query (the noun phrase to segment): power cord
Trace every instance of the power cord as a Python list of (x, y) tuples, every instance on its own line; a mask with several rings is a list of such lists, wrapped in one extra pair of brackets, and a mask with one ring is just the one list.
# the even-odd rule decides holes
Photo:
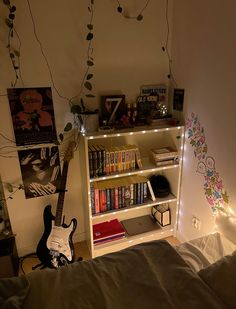
[[(24, 275), (26, 274), (23, 267), (23, 263), (25, 260), (26, 259), (30, 257), (34, 258), (38, 258), (35, 252), (33, 252), (28, 254), (27, 254), (19, 258), (19, 265), (20, 269)], [(34, 270), (33, 268), (32, 266), (32, 270)]]

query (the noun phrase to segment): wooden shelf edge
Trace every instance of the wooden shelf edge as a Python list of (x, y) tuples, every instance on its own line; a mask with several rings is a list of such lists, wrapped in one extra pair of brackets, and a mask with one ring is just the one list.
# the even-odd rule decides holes
[(176, 130), (180, 130), (184, 128), (185, 127), (183, 125), (169, 126), (164, 125), (166, 126), (139, 126), (132, 128), (125, 129), (113, 131), (114, 132), (102, 132), (104, 133), (98, 132), (93, 132), (87, 133), (83, 135), (85, 139), (89, 140), (90, 139), (98, 139), (110, 137), (117, 137), (129, 135), (138, 134), (150, 133), (167, 131)]
[(95, 178), (91, 178), (90, 181), (90, 183), (116, 178), (132, 176), (133, 175), (142, 174), (146, 172), (153, 172), (162, 171), (168, 169), (179, 168), (180, 164), (178, 163), (176, 164), (174, 164), (162, 166), (156, 166), (154, 165), (150, 167), (150, 166), (145, 168), (127, 171), (121, 173), (116, 173), (109, 175), (100, 176)]

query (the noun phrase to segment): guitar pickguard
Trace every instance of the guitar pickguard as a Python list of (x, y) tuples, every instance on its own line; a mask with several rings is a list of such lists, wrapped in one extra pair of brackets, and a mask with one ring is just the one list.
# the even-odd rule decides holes
[(52, 222), (52, 228), (46, 244), (48, 249), (52, 252), (56, 252), (61, 254), (65, 256), (69, 262), (71, 262), (73, 257), (72, 254), (69, 242), (71, 232), (72, 232), (74, 228), (73, 224), (71, 224), (67, 227), (57, 226), (56, 227), (53, 220)]

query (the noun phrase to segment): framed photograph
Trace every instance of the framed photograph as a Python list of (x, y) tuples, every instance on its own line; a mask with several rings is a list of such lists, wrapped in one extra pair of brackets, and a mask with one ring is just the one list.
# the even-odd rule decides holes
[[(145, 104), (149, 110), (149, 116), (153, 119), (157, 119), (165, 117), (168, 113), (168, 91), (167, 86), (163, 85), (149, 85), (145, 86), (141, 86), (140, 93), (140, 97), (137, 99), (143, 103), (138, 102), (138, 106), (140, 106), (140, 107)], [(143, 115), (141, 115), (142, 119)]]
[(51, 143), (56, 141), (57, 137), (55, 125), (54, 113), (52, 96), (52, 92), (50, 87), (40, 87), (38, 88), (11, 88), (7, 89), (8, 97), (11, 113), (16, 143), (17, 146), (36, 144), (45, 143)]
[(124, 116), (126, 112), (125, 95), (111, 95), (109, 96), (102, 96), (101, 99), (101, 108), (100, 121), (100, 125), (109, 125), (113, 126), (115, 125), (119, 125), (121, 122), (122, 117)]
[(152, 112), (156, 105), (156, 100), (148, 100), (149, 98), (149, 96), (139, 96), (137, 99), (137, 118), (136, 120), (137, 124), (148, 124), (152, 118)]
[(45, 147), (37, 148), (22, 150), (18, 151), (18, 155), (20, 164), (21, 171), (25, 194), (26, 199), (53, 194), (57, 192), (60, 184), (61, 175), (60, 168), (59, 151), (57, 145), (52, 147)]
[(184, 89), (179, 89), (175, 88), (174, 90), (173, 101), (173, 109), (177, 111), (181, 111), (181, 112), (183, 111), (184, 101)]
[(167, 104), (168, 100), (168, 90), (166, 85), (147, 85), (145, 86), (141, 86), (140, 91), (140, 95), (143, 96), (156, 96), (158, 97), (158, 101), (163, 104)]

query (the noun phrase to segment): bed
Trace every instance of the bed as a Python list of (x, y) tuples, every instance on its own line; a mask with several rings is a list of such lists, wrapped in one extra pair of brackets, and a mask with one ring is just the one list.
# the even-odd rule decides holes
[(164, 240), (154, 241), (137, 245), (118, 252), (109, 254), (89, 260), (75, 263), (60, 268), (56, 270), (48, 269), (33, 272), (29, 274), (14, 278), (0, 279), (0, 308), (7, 309), (15, 308), (34, 309), (62, 308), (67, 309), (87, 309), (91, 308), (100, 309), (127, 309), (179, 308), (236, 309), (235, 291), (236, 283), (236, 256), (235, 245), (217, 233), (174, 247)]

